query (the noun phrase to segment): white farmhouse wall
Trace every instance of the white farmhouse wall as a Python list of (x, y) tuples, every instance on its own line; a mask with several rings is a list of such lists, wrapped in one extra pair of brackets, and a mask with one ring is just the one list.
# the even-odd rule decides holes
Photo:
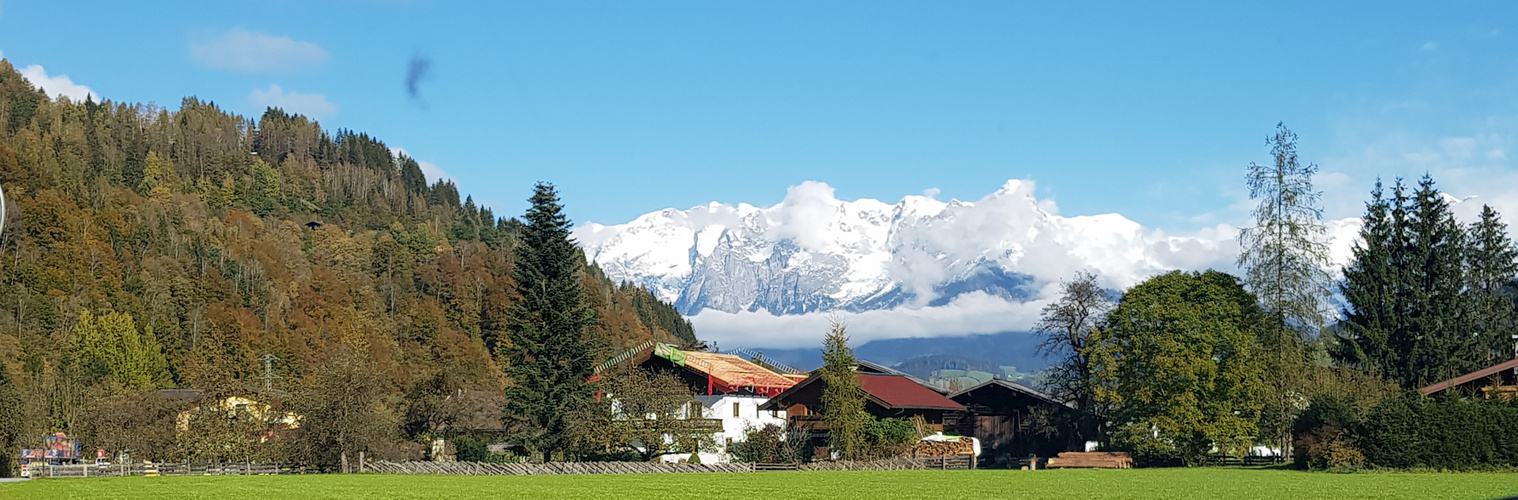
[[(705, 418), (722, 420), (723, 431), (714, 435), (719, 451), (698, 453), (702, 463), (711, 463), (730, 462), (731, 458), (725, 449), (727, 442), (738, 442), (743, 441), (747, 428), (760, 428), (770, 424), (784, 427), (786, 419), (783, 412), (760, 411), (758, 407), (768, 401), (769, 397), (748, 395), (729, 395), (696, 396), (703, 405)], [(688, 459), (689, 455), (667, 455), (661, 458), (668, 462), (676, 462), (683, 459)], [(734, 405), (737, 405), (737, 416), (734, 416)]]

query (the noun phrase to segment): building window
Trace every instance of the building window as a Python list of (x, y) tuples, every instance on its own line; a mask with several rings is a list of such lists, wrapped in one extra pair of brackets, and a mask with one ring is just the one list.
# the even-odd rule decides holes
[(733, 417), (740, 417), (740, 403), (735, 402), (732, 404), (733, 412)]

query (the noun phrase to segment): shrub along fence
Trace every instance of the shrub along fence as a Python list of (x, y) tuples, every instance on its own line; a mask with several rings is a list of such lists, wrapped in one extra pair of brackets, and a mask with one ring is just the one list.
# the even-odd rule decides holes
[(1415, 395), (1385, 399), (1362, 413), (1346, 401), (1327, 398), (1315, 399), (1296, 424), (1297, 465), (1334, 470), (1351, 470), (1363, 467), (1392, 468), (1427, 468), (1459, 470), (1518, 467), (1518, 401), (1505, 399), (1462, 399), (1448, 396), (1424, 397)]

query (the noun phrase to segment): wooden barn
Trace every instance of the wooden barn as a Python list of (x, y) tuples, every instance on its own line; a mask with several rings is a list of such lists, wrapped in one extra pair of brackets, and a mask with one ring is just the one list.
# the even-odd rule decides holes
[[(944, 430), (946, 422), (952, 428), (966, 408), (937, 391), (903, 375), (861, 372), (855, 375), (866, 397), (865, 411), (878, 418), (909, 418), (921, 416), (932, 430)], [(815, 371), (811, 376), (775, 396), (762, 406), (760, 410), (784, 411), (788, 429), (809, 431), (814, 445), (820, 447), (827, 446), (828, 430), (827, 423), (820, 413), (822, 394), (826, 384)]]
[(1014, 382), (997, 379), (969, 388), (948, 397), (965, 407), (966, 411), (950, 430), (964, 436), (973, 436), (981, 441), (983, 459), (994, 463), (1022, 459), (1031, 456), (1049, 457), (1063, 451), (1077, 449), (1077, 433), (1067, 417), (1072, 408), (1035, 389)]

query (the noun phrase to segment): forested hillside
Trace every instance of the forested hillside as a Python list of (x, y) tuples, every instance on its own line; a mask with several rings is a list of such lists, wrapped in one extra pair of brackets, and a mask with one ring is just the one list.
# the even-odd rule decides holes
[[(131, 434), (130, 424), (118, 422), (123, 408), (144, 408), (161, 388), (194, 388), (213, 394), (249, 393), (264, 386), (264, 356), (271, 355), (271, 383), (277, 393), (361, 373), (368, 395), (362, 404), (388, 426), (376, 433), (398, 443), (479, 415), (448, 414), (446, 402), (465, 394), (481, 395), (486, 415), (506, 384), (497, 350), (513, 300), (510, 273), (518, 223), (464, 199), (451, 182), (428, 184), (416, 162), (364, 133), (323, 130), (318, 123), (273, 109), (253, 121), (191, 96), (175, 111), (142, 104), (52, 101), (0, 59), (0, 175), (10, 210), (0, 242), (0, 437), (6, 456), (50, 430), (79, 434), (87, 447), (130, 446), (112, 441), (112, 429)], [(696, 343), (689, 322), (643, 288), (613, 283), (592, 266), (583, 281), (599, 320), (593, 328), (613, 349), (651, 338), (681, 344)], [(521, 186), (500, 198), (529, 197), (533, 186)], [(193, 454), (194, 445), (177, 444), (179, 454)]]

